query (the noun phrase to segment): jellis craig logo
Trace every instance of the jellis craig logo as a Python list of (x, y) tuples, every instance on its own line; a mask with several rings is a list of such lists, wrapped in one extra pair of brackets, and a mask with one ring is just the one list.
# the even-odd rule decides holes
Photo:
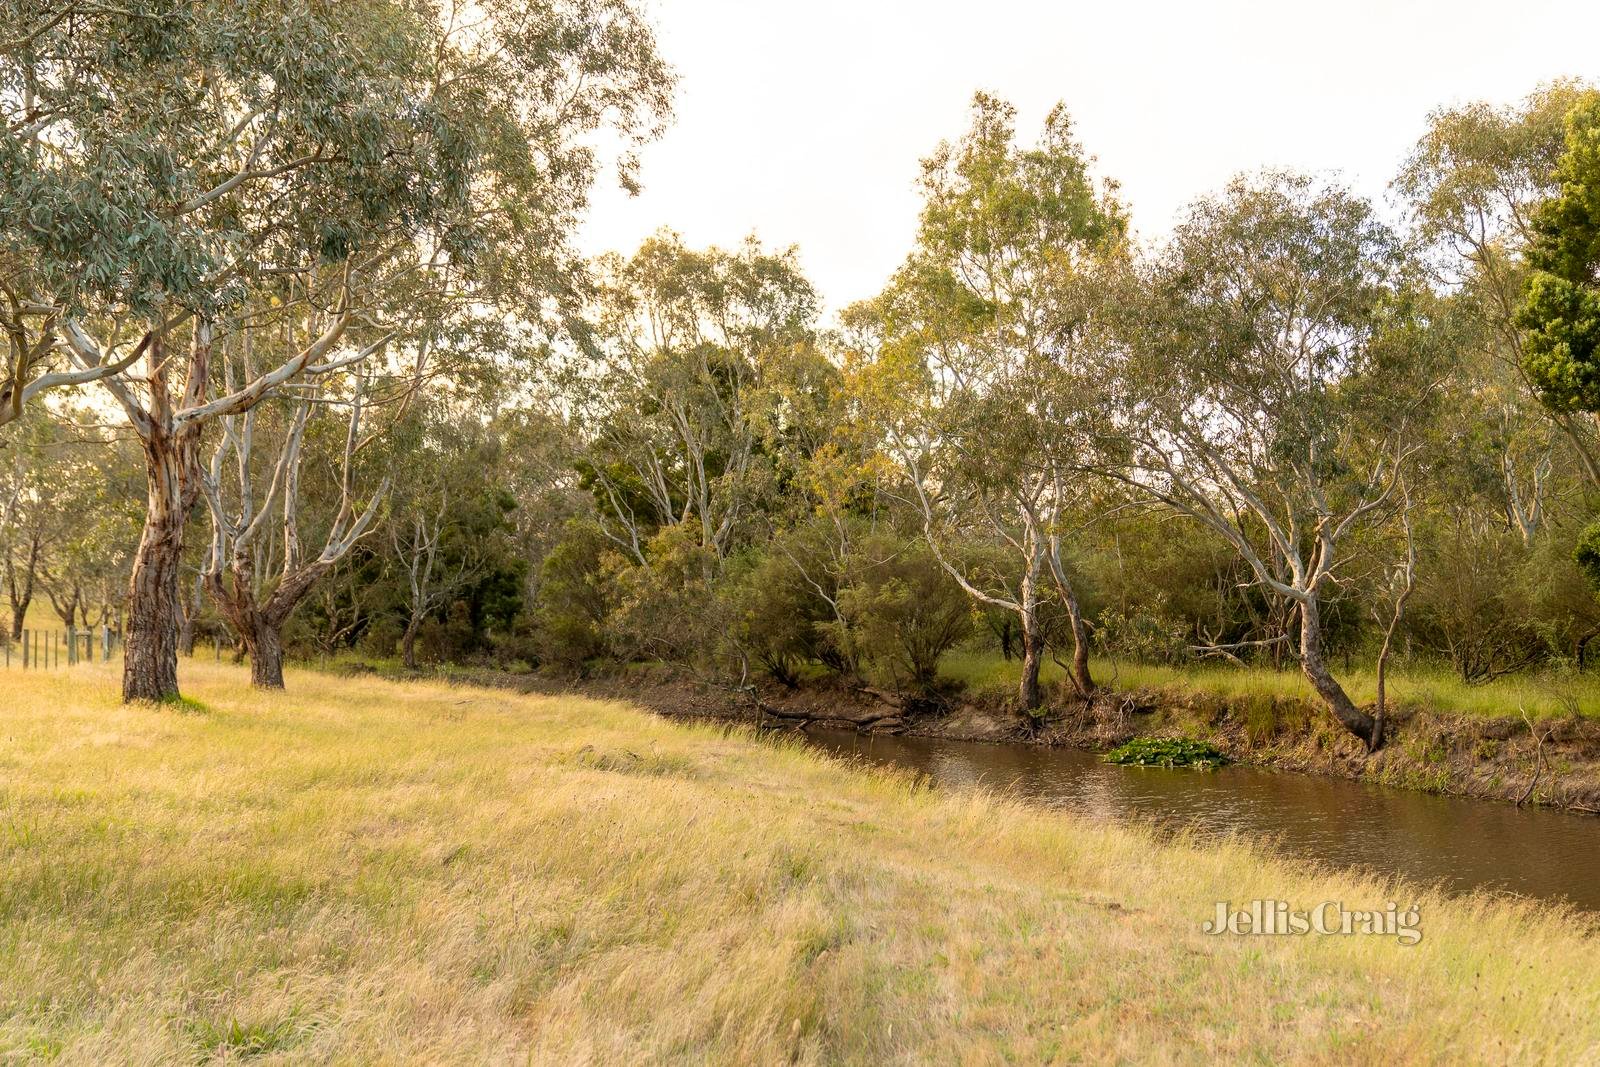
[(1402, 946), (1416, 945), (1422, 938), (1420, 927), (1420, 908), (1414, 904), (1404, 908), (1390, 901), (1380, 910), (1349, 909), (1337, 901), (1326, 901), (1308, 909), (1297, 909), (1281, 900), (1253, 900), (1237, 907), (1227, 901), (1217, 901), (1215, 917), (1203, 923), (1204, 933), (1259, 936), (1274, 935), (1373, 935), (1394, 937)]

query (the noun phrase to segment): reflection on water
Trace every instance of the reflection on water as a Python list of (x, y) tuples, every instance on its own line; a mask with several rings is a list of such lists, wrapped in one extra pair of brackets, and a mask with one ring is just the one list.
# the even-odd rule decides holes
[(1201, 831), (1273, 838), (1287, 853), (1345, 866), (1361, 866), (1456, 890), (1487, 888), (1569, 903), (1600, 912), (1600, 818), (1482, 801), (1434, 796), (1365, 783), (1233, 766), (1213, 772), (1124, 767), (1105, 764), (1094, 753), (1025, 745), (993, 745), (899, 736), (863, 736), (844, 731), (814, 730), (806, 734), (811, 743), (832, 753), (919, 771), (938, 785), (958, 788), (982, 786), (1098, 818), (1138, 817)]

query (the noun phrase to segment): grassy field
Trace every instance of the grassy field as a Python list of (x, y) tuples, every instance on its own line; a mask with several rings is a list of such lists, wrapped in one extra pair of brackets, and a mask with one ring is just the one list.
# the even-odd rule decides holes
[[(1440, 668), (1391, 669), (1388, 686), (1390, 700), (1435, 711), (1486, 716), (1517, 716), (1522, 708), (1535, 717), (1570, 714), (1600, 715), (1600, 673), (1580, 675), (1530, 671), (1498, 678), (1488, 684), (1468, 686), (1454, 673)], [(1200, 693), (1233, 699), (1245, 699), (1265, 696), (1316, 699), (1310, 685), (1297, 670), (1277, 671), (1218, 663), (1177, 667), (1097, 660), (1091, 664), (1096, 682), (1122, 689), (1149, 688), (1181, 693)], [(1004, 660), (997, 651), (961, 649), (946, 655), (940, 665), (941, 674), (961, 682), (974, 692), (1013, 690), (1020, 676), (1020, 662)], [(1375, 701), (1375, 676), (1372, 668), (1358, 665), (1347, 671), (1335, 666), (1334, 673), (1358, 704)], [(1047, 684), (1064, 679), (1060, 665), (1047, 659), (1040, 676)]]
[[(288, 694), (251, 693), (240, 670), (199, 661), (184, 664), (185, 706), (121, 708), (108, 667), (0, 678), (0, 1062), (254, 1061), (885, 1063), (1043, 1061), (1580, 1062), (1600, 1048), (1600, 929), (1570, 914), (1489, 898), (1447, 900), (1427, 891), (1287, 865), (1243, 845), (1199, 847), (967, 794), (936, 794), (904, 778), (829, 762), (799, 747), (660, 721), (621, 704), (290, 672)], [(1423, 941), (1409, 948), (1390, 937), (1211, 937), (1199, 929), (1218, 899), (1377, 906), (1389, 898), (1421, 904)]]

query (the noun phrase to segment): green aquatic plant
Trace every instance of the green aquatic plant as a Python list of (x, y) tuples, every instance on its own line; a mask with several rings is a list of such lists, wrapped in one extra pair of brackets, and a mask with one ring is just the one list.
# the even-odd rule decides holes
[(1180, 767), (1193, 767), (1206, 770), (1213, 770), (1229, 762), (1228, 757), (1210, 743), (1180, 738), (1135, 738), (1105, 754), (1104, 761), (1118, 765), (1173, 768)]

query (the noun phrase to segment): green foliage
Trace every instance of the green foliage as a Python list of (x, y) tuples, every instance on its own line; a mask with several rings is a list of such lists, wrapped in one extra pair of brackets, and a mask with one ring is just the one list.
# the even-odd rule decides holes
[(206, 1058), (229, 1056), (243, 1059), (283, 1051), (293, 1047), (304, 1035), (306, 1028), (292, 1019), (274, 1021), (246, 1022), (234, 1017), (220, 1022), (198, 1017), (186, 1024), (187, 1033)]
[[(448, 32), (436, 8), (386, 0), (346, 4), (303, 3), (272, 12), (231, 4), (174, 4), (156, 0), (76, 11), (52, 0), (10, 0), (2, 10), (9, 37), (0, 56), (8, 130), (28, 133), (0, 139), (0, 231), (31, 267), (33, 284), (72, 311), (95, 305), (148, 314), (174, 303), (199, 311), (238, 301), (242, 282), (266, 265), (314, 258), (333, 263), (398, 235), (429, 236), (465, 265), (495, 239), (497, 255), (515, 247), (548, 259), (562, 254), (560, 238), (593, 175), (593, 152), (578, 140), (606, 121), (630, 135), (654, 129), (671, 83), (648, 29), (621, 0), (565, 0), (541, 5), (536, 15), (499, 2), (485, 4), (471, 34)], [(506, 212), (481, 211), (491, 175)]]
[(1600, 590), (1600, 520), (1589, 524), (1583, 528), (1572, 556), (1585, 577), (1596, 590)]
[(1143, 612), (1131, 616), (1112, 607), (1099, 616), (1094, 636), (1096, 646), (1101, 653), (1111, 658), (1150, 663), (1174, 663), (1184, 654), (1183, 630), (1156, 614)]
[(1523, 367), (1547, 404), (1559, 411), (1600, 411), (1600, 94), (1592, 94), (1569, 112), (1565, 125), (1565, 150), (1556, 171), (1560, 192), (1540, 207), (1534, 222), (1535, 235), (1527, 250), (1532, 271), (1525, 301), (1515, 321), (1526, 331)]
[(863, 539), (853, 549), (845, 565), (845, 583), (838, 596), (842, 617), (848, 621), (831, 626), (841, 643), (849, 647), (858, 659), (876, 664), (901, 685), (921, 694), (935, 691), (939, 658), (970, 635), (973, 622), (970, 601), (922, 541), (879, 532)]
[(731, 599), (735, 639), (775, 681), (792, 688), (797, 685), (807, 664), (817, 661), (839, 672), (847, 671), (849, 662), (829, 625), (837, 619), (827, 596), (837, 598), (838, 590), (834, 574), (807, 529), (778, 535), (782, 543), (770, 543), (764, 551), (749, 551), (727, 585), (725, 595)]
[(685, 523), (662, 528), (644, 545), (644, 564), (632, 565), (619, 555), (608, 556), (609, 579), (614, 585), (616, 602), (605, 624), (609, 641), (623, 660), (656, 659), (678, 666), (701, 667), (720, 651), (726, 628), (713, 587), (716, 560), (712, 550), (701, 544), (698, 524)]
[(607, 556), (614, 553), (614, 547), (595, 523), (574, 519), (564, 525), (561, 538), (546, 555), (540, 569), (538, 605), (535, 612), (538, 648), (542, 659), (562, 669), (577, 673), (588, 660), (606, 653), (605, 624), (612, 605), (612, 593), (607, 576)]
[(1188, 767), (1204, 770), (1214, 770), (1230, 761), (1225, 755), (1209, 743), (1183, 739), (1134, 738), (1103, 756), (1106, 762), (1120, 765), (1169, 768)]
[(1466, 684), (1482, 684), (1498, 676), (1532, 666), (1547, 654), (1548, 648), (1539, 631), (1537, 611), (1532, 596), (1543, 565), (1536, 565), (1521, 539), (1502, 524), (1485, 524), (1469, 511), (1456, 509), (1437, 516), (1423, 545), (1425, 565), (1411, 607), (1406, 632), (1420, 647), (1447, 659)]
[(1547, 404), (1560, 411), (1600, 411), (1600, 291), (1547, 272), (1538, 272), (1530, 279), (1527, 300), (1517, 320), (1527, 331), (1524, 368)]
[(666, 231), (646, 241), (631, 258), (603, 257), (595, 306), (598, 324), (580, 334), (588, 359), (558, 368), (553, 382), (574, 414), (573, 463), (603, 525), (635, 548), (660, 528), (692, 520), (700, 527), (699, 540), (720, 560), (732, 553), (753, 510), (770, 502), (794, 471), (794, 464), (818, 445), (828, 430), (816, 417), (827, 404), (835, 372), (814, 346), (818, 296), (799, 269), (796, 250), (767, 251), (752, 239), (736, 250), (692, 250)]

